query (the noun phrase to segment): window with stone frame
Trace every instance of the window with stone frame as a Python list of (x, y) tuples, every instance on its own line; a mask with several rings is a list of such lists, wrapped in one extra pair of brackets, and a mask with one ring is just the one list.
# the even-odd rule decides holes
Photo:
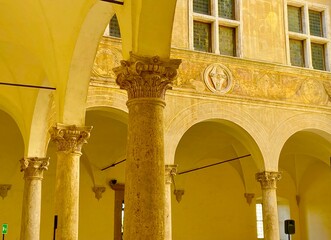
[(307, 3), (306, 1), (293, 0), (289, 0), (286, 7), (287, 15), (288, 55), (289, 64), (293, 66), (312, 68), (317, 70), (330, 71), (330, 55), (328, 54), (330, 42), (331, 42), (326, 30), (330, 22), (328, 21), (329, 17), (327, 13), (327, 7), (320, 5)]
[(240, 56), (240, 39), (239, 35), (241, 26), (240, 19), (240, 11), (239, 13), (240, 0), (190, 0), (190, 21), (191, 27), (190, 48), (197, 51), (207, 52), (231, 56)]

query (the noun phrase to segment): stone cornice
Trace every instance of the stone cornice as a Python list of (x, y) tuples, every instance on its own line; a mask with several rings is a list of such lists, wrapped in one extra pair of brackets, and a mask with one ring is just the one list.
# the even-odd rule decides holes
[(56, 126), (52, 127), (50, 130), (51, 137), (52, 141), (56, 142), (57, 143), (58, 151), (62, 151), (71, 152), (81, 153), (81, 149), (83, 144), (86, 143), (90, 136), (90, 132), (92, 128), (92, 127), (88, 126), (84, 126), (68, 125), (57, 123)]
[(127, 90), (129, 99), (140, 98), (159, 98), (164, 99), (165, 93), (167, 89), (170, 89), (170, 86), (177, 74), (177, 69), (182, 61), (178, 59), (169, 59), (165, 60), (161, 59), (157, 56), (151, 57), (145, 57), (130, 53), (130, 59), (126, 61), (122, 60), (121, 62), (121, 66), (113, 69), (117, 77), (116, 81), (120, 88)]
[(264, 171), (266, 172), (261, 172), (256, 174), (256, 179), (259, 183), (260, 182), (262, 190), (263, 189), (276, 189), (277, 187), (277, 183), (281, 178), (281, 173), (279, 172), (268, 172)]
[(42, 179), (43, 177), (43, 172), (44, 170), (48, 170), (49, 160), (49, 158), (42, 158), (34, 157), (30, 157), (28, 158), (24, 158), (20, 160), (21, 166), (21, 172), (24, 172), (24, 178), (27, 179)]

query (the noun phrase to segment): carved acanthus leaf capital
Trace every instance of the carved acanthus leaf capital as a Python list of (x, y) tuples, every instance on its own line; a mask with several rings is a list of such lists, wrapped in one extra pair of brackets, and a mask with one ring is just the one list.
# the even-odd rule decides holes
[(268, 172), (264, 171), (266, 172), (261, 172), (256, 174), (256, 179), (259, 183), (260, 182), (262, 190), (263, 189), (276, 189), (277, 187), (277, 180), (278, 182), (281, 178), (281, 172)]
[(58, 147), (58, 151), (62, 151), (75, 152), (81, 153), (81, 149), (83, 144), (86, 143), (90, 136), (90, 132), (92, 128), (91, 126), (86, 126), (66, 125), (58, 123), (57, 123), (55, 127), (54, 127), (50, 130), (51, 138), (52, 140), (56, 142)]
[(130, 59), (126, 61), (124, 60), (121, 61), (121, 66), (117, 67), (113, 69), (117, 77), (116, 81), (120, 88), (127, 90), (129, 99), (138, 98), (159, 98), (164, 99), (165, 94), (166, 90), (171, 88), (170, 85), (177, 75), (177, 70), (181, 62), (181, 59), (169, 59), (165, 60), (161, 59), (157, 56), (151, 57), (145, 57), (134, 54), (131, 51), (130, 55)]
[(43, 172), (44, 170), (48, 170), (49, 160), (48, 156), (47, 158), (29, 157), (31, 158), (24, 158), (20, 160), (21, 166), (21, 172), (25, 171), (24, 172), (24, 178), (35, 178), (42, 179), (43, 177)]
[(176, 175), (177, 171), (177, 165), (165, 165), (165, 180), (166, 184), (172, 184), (170, 183), (174, 182), (174, 176)]

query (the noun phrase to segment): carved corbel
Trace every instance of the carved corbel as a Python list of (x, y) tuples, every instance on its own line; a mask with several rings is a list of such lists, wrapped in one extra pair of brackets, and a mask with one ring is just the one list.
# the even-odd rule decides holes
[(95, 194), (95, 196), (98, 200), (102, 198), (102, 194), (105, 192), (106, 188), (102, 186), (94, 186), (92, 189), (92, 190)]
[(252, 201), (255, 196), (255, 194), (253, 193), (245, 193), (244, 196), (246, 199), (246, 203), (247, 201), (248, 205), (251, 205)]
[(0, 184), (0, 195), (2, 198), (3, 200), (7, 195), (8, 191), (11, 189), (11, 185), (9, 184)]
[(184, 190), (176, 189), (178, 190), (174, 190), (174, 193), (176, 197), (177, 202), (179, 203), (181, 201), (182, 197), (184, 194)]

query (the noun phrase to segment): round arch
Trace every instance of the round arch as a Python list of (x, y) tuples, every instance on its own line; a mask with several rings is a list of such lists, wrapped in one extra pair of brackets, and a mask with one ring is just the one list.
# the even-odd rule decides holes
[(170, 164), (174, 162), (174, 158), (177, 145), (184, 134), (187, 130), (197, 123), (205, 121), (222, 121), (237, 133), (242, 134), (241, 136), (246, 143), (246, 147), (252, 151), (251, 153), (254, 160), (259, 171), (261, 171), (267, 168), (266, 164), (264, 160), (267, 153), (267, 135), (264, 128), (248, 113), (241, 109), (240, 113), (230, 108), (225, 108), (224, 105), (211, 102), (204, 102), (189, 107), (180, 112), (166, 127), (165, 141), (166, 149), (165, 153), (166, 159)]
[(271, 151), (270, 155), (273, 159), (277, 167), (279, 164), (279, 160), (280, 154), (287, 140), (296, 133), (302, 131), (307, 131), (315, 133), (321, 136), (327, 140), (331, 143), (331, 128), (330, 121), (331, 123), (331, 118), (326, 115), (323, 115), (315, 113), (301, 113), (303, 114), (298, 114), (290, 118), (283, 122), (278, 127), (274, 129), (270, 139), (270, 143), (272, 144), (273, 148), (270, 149)]
[(100, 1), (93, 5), (83, 22), (77, 40), (73, 54), (70, 67), (65, 98), (64, 102), (63, 119), (64, 123), (84, 125), (86, 102), (86, 97), (88, 93), (88, 89), (90, 80), (90, 74), (99, 42), (102, 35), (111, 17), (115, 12), (112, 4), (105, 3), (105, 2)]

